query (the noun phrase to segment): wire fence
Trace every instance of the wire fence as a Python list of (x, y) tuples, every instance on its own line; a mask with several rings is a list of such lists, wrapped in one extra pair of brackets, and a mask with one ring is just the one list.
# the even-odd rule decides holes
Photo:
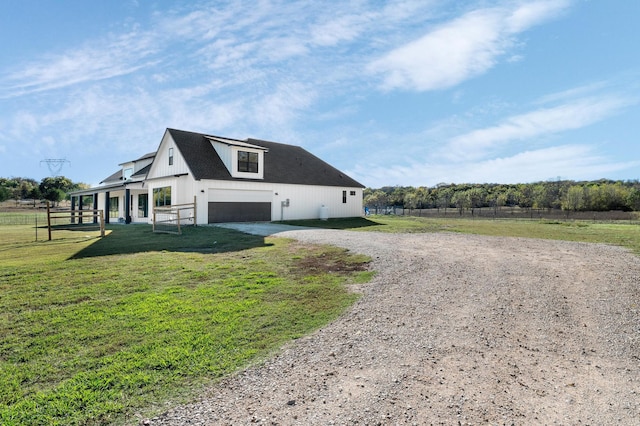
[(36, 211), (38, 212), (22, 212), (18, 213), (10, 212), (0, 212), (0, 226), (24, 225), (41, 226), (46, 226), (47, 222), (47, 216), (46, 212)]
[(381, 207), (377, 208), (374, 206), (367, 209), (368, 214), (407, 216), (411, 216), (427, 218), (450, 219), (464, 218), (469, 219), (495, 219), (528, 220), (585, 221), (604, 223), (631, 223), (636, 224), (640, 223), (640, 212), (608, 211), (583, 211), (575, 212), (556, 209), (526, 209), (505, 207), (499, 208), (488, 207), (471, 209), (444, 208), (418, 209), (410, 209), (399, 206)]

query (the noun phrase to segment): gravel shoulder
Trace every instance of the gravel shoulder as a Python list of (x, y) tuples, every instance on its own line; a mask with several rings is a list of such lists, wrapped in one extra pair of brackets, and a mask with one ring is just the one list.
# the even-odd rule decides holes
[(371, 282), (358, 288), (364, 296), (339, 319), (309, 336), (292, 343), (274, 357), (220, 382), (191, 404), (175, 407), (158, 417), (139, 422), (152, 425), (300, 425), (547, 424), (640, 425), (640, 258), (622, 248), (597, 244), (452, 234), (389, 234), (324, 230), (293, 230), (276, 235), (306, 242), (332, 244), (371, 256), (377, 275)]

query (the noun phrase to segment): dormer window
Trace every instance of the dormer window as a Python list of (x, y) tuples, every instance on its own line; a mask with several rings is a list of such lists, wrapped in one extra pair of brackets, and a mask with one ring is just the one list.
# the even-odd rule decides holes
[(174, 158), (173, 155), (173, 148), (169, 148), (168, 152), (169, 156), (168, 163), (170, 166), (173, 165)]
[(127, 180), (132, 176), (133, 172), (133, 168), (125, 168), (123, 171), (123, 180)]
[(206, 136), (211, 142), (214, 149), (228, 171), (232, 178), (256, 180), (260, 180), (264, 179), (265, 167), (265, 156), (268, 151), (265, 147), (242, 141), (210, 136)]
[(238, 151), (238, 172), (258, 173), (258, 153), (256, 152)]

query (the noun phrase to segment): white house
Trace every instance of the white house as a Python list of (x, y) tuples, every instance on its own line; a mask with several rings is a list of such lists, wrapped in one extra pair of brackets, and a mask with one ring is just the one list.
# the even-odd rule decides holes
[(104, 209), (108, 221), (151, 223), (154, 207), (168, 206), (195, 202), (197, 224), (227, 222), (266, 221), (324, 218), (356, 217), (362, 215), (363, 185), (300, 147), (255, 139), (239, 140), (167, 128), (156, 152), (145, 155), (135, 160), (120, 164), (121, 169), (93, 188), (72, 193), (72, 207), (81, 208), (91, 201), (95, 209)]

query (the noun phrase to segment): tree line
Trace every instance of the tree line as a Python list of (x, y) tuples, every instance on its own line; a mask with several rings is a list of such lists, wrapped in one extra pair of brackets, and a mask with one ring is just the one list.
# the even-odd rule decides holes
[(74, 183), (70, 179), (63, 176), (45, 177), (39, 182), (33, 179), (20, 177), (6, 178), (0, 177), (0, 202), (13, 199), (17, 202), (21, 200), (48, 200), (54, 203), (60, 202), (69, 196), (66, 195), (72, 191), (88, 188), (88, 185), (81, 183)]
[(640, 211), (640, 184), (639, 180), (627, 181), (616, 181), (603, 179), (596, 181), (582, 181), (560, 180), (521, 184), (439, 184), (434, 187), (426, 187), (388, 186), (376, 189), (368, 188), (364, 189), (364, 205), (370, 208), (381, 208), (396, 206), (406, 209), (458, 209), (460, 213), (488, 207), (498, 210), (504, 207), (519, 207), (525, 209), (561, 209), (567, 211)]

